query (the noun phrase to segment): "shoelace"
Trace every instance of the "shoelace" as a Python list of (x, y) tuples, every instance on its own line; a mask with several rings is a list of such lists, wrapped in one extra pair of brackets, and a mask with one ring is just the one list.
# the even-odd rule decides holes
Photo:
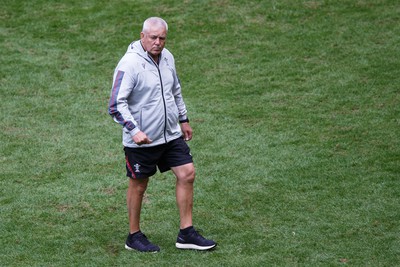
[(206, 240), (199, 232), (195, 230), (196, 231), (192, 232), (192, 236), (193, 235), (203, 240)]
[(143, 233), (139, 234), (134, 238), (137, 240), (142, 243), (142, 244), (146, 246), (150, 244), (150, 243), (147, 238)]

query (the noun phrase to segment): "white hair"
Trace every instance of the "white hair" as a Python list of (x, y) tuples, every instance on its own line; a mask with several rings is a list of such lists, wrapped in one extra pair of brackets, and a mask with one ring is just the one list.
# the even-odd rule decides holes
[(151, 17), (147, 19), (146, 19), (143, 24), (142, 32), (147, 32), (151, 26), (155, 26), (155, 25), (164, 27), (166, 30), (167, 32), (168, 30), (168, 26), (167, 22), (163, 19), (159, 17)]

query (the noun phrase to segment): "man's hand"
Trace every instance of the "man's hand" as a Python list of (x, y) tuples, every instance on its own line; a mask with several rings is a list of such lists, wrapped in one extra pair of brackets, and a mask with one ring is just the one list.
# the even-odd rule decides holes
[(152, 141), (152, 140), (148, 138), (148, 137), (144, 132), (140, 131), (137, 134), (132, 137), (133, 141), (138, 145), (146, 144), (150, 144)]
[(183, 132), (185, 142), (186, 141), (190, 141), (192, 138), (192, 136), (193, 132), (191, 127), (188, 122), (185, 122), (180, 124), (182, 132)]

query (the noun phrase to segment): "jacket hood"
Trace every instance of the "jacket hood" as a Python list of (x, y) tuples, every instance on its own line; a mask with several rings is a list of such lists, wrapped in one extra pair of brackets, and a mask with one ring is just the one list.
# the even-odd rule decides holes
[[(127, 54), (132, 53), (138, 54), (139, 55), (149, 61), (151, 61), (150, 56), (148, 53), (143, 47), (140, 40), (139, 40), (132, 42), (128, 47), (126, 52)], [(162, 57), (168, 54), (170, 54), (170, 52), (164, 47), (160, 55)]]
[(128, 46), (126, 54), (127, 53), (133, 53), (137, 54), (146, 59), (149, 60), (149, 55), (147, 51), (146, 52), (142, 45), (140, 40), (138, 40), (133, 42)]
[(139, 40), (131, 43), (128, 47), (126, 52), (129, 53), (134, 53), (138, 54), (142, 56), (147, 56), (147, 52), (146, 52), (141, 44), (140, 40)]

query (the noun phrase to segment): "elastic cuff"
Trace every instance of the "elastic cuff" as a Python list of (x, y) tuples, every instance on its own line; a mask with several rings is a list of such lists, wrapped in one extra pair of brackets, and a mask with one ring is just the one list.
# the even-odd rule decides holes
[(138, 127), (135, 127), (134, 129), (129, 132), (129, 133), (131, 136), (132, 137), (137, 134), (140, 130)]
[(189, 119), (187, 118), (182, 120), (178, 121), (181, 123), (189, 123)]

